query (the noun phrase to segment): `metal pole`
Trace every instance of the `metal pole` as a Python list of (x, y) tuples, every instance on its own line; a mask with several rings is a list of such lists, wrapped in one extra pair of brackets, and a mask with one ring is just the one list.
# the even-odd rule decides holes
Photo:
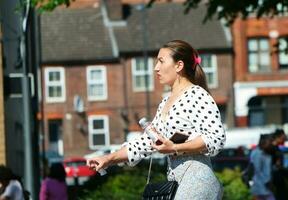
[[(29, 89), (29, 80), (27, 71), (26, 48), (26, 25), (27, 19), (27, 15), (23, 17), (22, 31), (20, 45), (20, 52), (22, 60), (22, 91), (23, 113), (23, 117), (24, 139), (24, 180), (25, 186), (31, 194), (33, 199), (35, 199), (34, 194), (35, 194), (34, 189), (34, 179), (32, 167), (33, 160), (32, 157), (32, 140), (31, 123), (31, 119), (32, 119), (30, 114), (31, 110), (30, 100), (31, 96)], [(24, 10), (27, 14), (30, 10)], [(29, 9), (29, 6), (28, 8), (25, 9)]]
[(148, 62), (147, 46), (148, 42), (147, 31), (147, 13), (145, 4), (143, 2), (142, 7), (142, 25), (143, 31), (142, 29), (143, 43), (143, 49), (144, 67), (146, 72), (145, 76), (145, 80), (146, 98), (146, 107), (147, 117), (150, 121), (150, 96), (149, 85)]

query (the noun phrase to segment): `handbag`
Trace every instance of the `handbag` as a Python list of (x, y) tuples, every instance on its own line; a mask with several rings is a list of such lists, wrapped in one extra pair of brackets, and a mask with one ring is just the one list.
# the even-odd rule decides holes
[(150, 183), (150, 177), (152, 162), (152, 156), (150, 159), (149, 171), (148, 173), (147, 182), (142, 196), (142, 200), (166, 200), (173, 200), (177, 190), (178, 186), (178, 182), (176, 181), (167, 181), (156, 183)]
[(178, 186), (178, 185), (177, 181), (163, 181), (165, 182), (155, 183), (151, 183), (147, 184), (144, 190), (142, 198), (144, 200), (155, 200), (159, 199), (168, 200), (173, 200), (177, 190)]

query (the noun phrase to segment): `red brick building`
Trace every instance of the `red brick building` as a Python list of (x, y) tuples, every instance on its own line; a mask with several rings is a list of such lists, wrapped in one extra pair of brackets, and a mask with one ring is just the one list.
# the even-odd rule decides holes
[[(234, 84), (235, 102), (235, 117), (237, 126), (252, 126), (268, 124), (275, 124), (282, 125), (288, 122), (288, 55), (284, 52), (287, 47), (287, 40), (283, 39), (288, 36), (288, 17), (281, 17), (269, 18), (258, 20), (251, 17), (245, 21), (237, 19), (232, 28), (233, 34), (233, 43), (235, 55), (235, 67), (234, 74), (235, 80)], [(279, 52), (277, 51), (279, 47)]]
[[(50, 13), (46, 13), (41, 16), (42, 70), (43, 111), (38, 118), (44, 121), (45, 139), (45, 150), (55, 151), (66, 156), (83, 155), (103, 146), (124, 143), (126, 134), (140, 131), (138, 124), (138, 119), (149, 114), (152, 118), (165, 90), (153, 75), (153, 63), (160, 47), (166, 42), (173, 39), (182, 39), (188, 42), (198, 49), (202, 57), (204, 69), (207, 75), (211, 92), (219, 106), (223, 120), (227, 126), (233, 126), (233, 120), (232, 81), (233, 75), (232, 45), (230, 31), (220, 22), (215, 20), (202, 25), (202, 21), (205, 13), (205, 8), (200, 8), (186, 15), (183, 14), (184, 9), (183, 5), (178, 3), (156, 4), (145, 13), (139, 5), (122, 4), (113, 0), (113, 4), (95, 6), (90, 8), (64, 9), (59, 9)], [(148, 89), (145, 84), (145, 75), (148, 75)], [(147, 55), (147, 70), (145, 66), (145, 55)], [(142, 27), (146, 24), (146, 33)]]

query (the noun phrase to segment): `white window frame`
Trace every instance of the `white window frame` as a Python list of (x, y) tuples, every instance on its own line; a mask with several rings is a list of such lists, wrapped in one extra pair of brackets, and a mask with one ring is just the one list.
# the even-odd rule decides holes
[[(255, 38), (248, 38), (247, 43), (247, 47), (248, 71), (250, 73), (262, 73), (269, 72), (271, 69), (271, 64), (270, 47), (270, 43), (269, 38), (265, 37), (259, 37)], [(269, 63), (267, 67), (267, 69), (262, 69), (264, 65), (261, 65), (261, 57), (260, 55), (264, 53), (267, 53), (267, 55), (269, 59)], [(257, 63), (256, 68), (258, 68), (254, 70), (252, 67), (253, 65), (252, 66), (249, 56), (250, 58), (250, 54), (256, 54), (257, 58)], [(268, 44), (268, 50), (266, 50), (260, 49), (260, 44), (261, 40), (264, 41), (266, 41)], [(249, 49), (249, 42), (253, 42), (251, 41), (256, 41), (257, 43), (257, 50), (253, 50)]]
[(132, 58), (132, 84), (133, 92), (144, 92), (146, 91), (146, 87), (145, 85), (142, 87), (137, 87), (136, 85), (136, 81), (135, 76), (146, 76), (144, 75), (148, 74), (148, 80), (152, 80), (148, 82), (151, 84), (148, 87), (148, 91), (153, 91), (154, 89), (154, 84), (153, 67), (153, 59), (149, 57), (147, 61), (148, 73), (143, 70), (144, 71), (136, 71), (136, 59), (145, 59), (142, 57), (138, 57), (136, 58)]
[[(288, 63), (283, 63), (280, 61), (284, 61), (283, 60), (285, 61), (288, 60), (288, 54), (285, 53), (286, 48), (288, 47), (288, 43), (285, 39), (280, 37), (278, 41), (279, 43), (278, 49), (279, 51), (278, 55), (279, 69), (282, 70), (287, 69), (287, 67)], [(283, 44), (282, 44), (283, 46), (281, 46), (281, 42), (283, 42)]]
[[(30, 80), (30, 84), (29, 86), (31, 94), (30, 94), (33, 98), (35, 94), (34, 76), (32, 73), (28, 73), (27, 75), (28, 77), (29, 82)], [(23, 79), (23, 74), (21, 73), (11, 73), (8, 75), (10, 79)], [(10, 99), (11, 98), (22, 98), (22, 93), (20, 90), (20, 93), (17, 93), (9, 94)], [(20, 80), (21, 82), (22, 85), (22, 80)]]
[[(212, 83), (209, 83), (207, 78), (207, 83), (209, 88), (217, 88), (218, 86), (218, 71), (217, 60), (217, 56), (214, 54), (202, 54), (201, 56), (200, 54), (200, 58), (202, 55), (202, 61), (204, 57), (204, 56), (211, 57), (211, 65), (213, 66), (207, 66), (201, 65), (203, 70), (205, 73), (206, 74), (211, 73), (213, 74), (212, 79), (213, 79)], [(207, 74), (206, 77), (208, 77)]]
[[(108, 96), (107, 87), (107, 73), (106, 66), (100, 65), (98, 66), (88, 66), (86, 71), (87, 87), (87, 95), (88, 101), (100, 101), (107, 100)], [(91, 85), (92, 84), (103, 84), (103, 95), (101, 96), (93, 96), (89, 95), (89, 85)], [(94, 70), (101, 70), (103, 75), (102, 80), (90, 80), (90, 72)]]
[[(88, 117), (88, 122), (89, 138), (88, 136), (89, 148), (93, 150), (94, 150), (100, 147), (107, 146), (111, 145), (110, 144), (110, 140), (109, 125), (109, 117), (106, 115), (92, 115)], [(101, 145), (94, 145), (93, 142), (93, 135), (97, 134), (102, 135), (102, 133), (104, 134), (105, 138), (105, 144)], [(93, 121), (96, 120), (103, 120), (104, 122), (104, 128), (102, 129), (93, 129)]]
[[(52, 103), (65, 102), (66, 100), (66, 94), (65, 77), (65, 69), (62, 67), (48, 67), (44, 69), (45, 77), (45, 92), (46, 102), (48, 103)], [(60, 97), (49, 97), (49, 87), (52, 86), (61, 86), (62, 92), (62, 96)], [(49, 78), (49, 73), (51, 73), (52, 72), (60, 72), (60, 81), (57, 83), (50, 83)]]

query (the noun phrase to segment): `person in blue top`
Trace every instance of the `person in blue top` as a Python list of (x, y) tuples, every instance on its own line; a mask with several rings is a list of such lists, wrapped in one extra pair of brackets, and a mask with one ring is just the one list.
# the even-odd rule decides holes
[(267, 134), (268, 135), (261, 135), (260, 138), (259, 143), (256, 149), (254, 149), (251, 153), (250, 162), (253, 164), (254, 168), (254, 174), (252, 179), (253, 181), (251, 188), (251, 192), (254, 197), (255, 200), (275, 200), (274, 193), (273, 195), (272, 188), (272, 158), (271, 154), (272, 148), (272, 140), (271, 136)]
[(273, 184), (275, 189), (274, 192), (276, 199), (277, 200), (287, 200), (288, 194), (288, 169), (284, 167), (284, 153), (281, 151), (280, 146), (284, 146), (284, 144), (287, 139), (286, 135), (283, 129), (276, 129), (274, 133), (272, 135), (273, 139), (272, 160), (272, 168)]

